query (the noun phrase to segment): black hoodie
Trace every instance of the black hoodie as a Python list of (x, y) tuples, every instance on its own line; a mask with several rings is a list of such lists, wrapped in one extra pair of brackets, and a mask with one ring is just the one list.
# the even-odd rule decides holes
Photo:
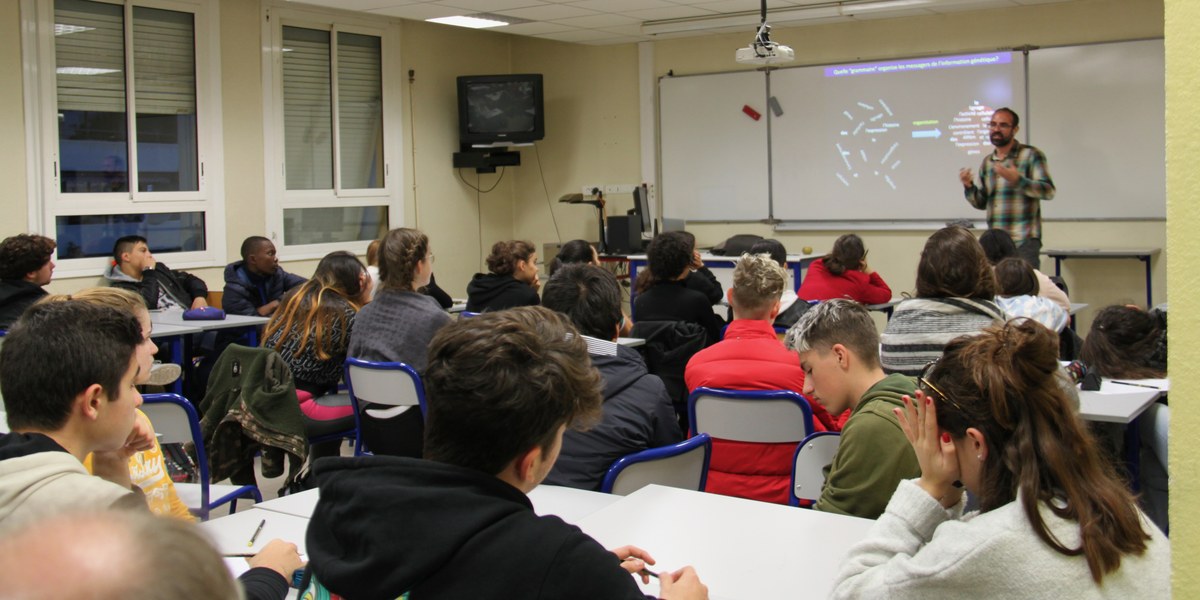
[(27, 308), (47, 294), (42, 287), (24, 280), (0, 280), (0, 329), (5, 330), (9, 329)]
[(598, 491), (609, 466), (623, 456), (651, 448), (674, 444), (684, 440), (671, 401), (661, 379), (648, 373), (645, 363), (638, 352), (628, 347), (612, 344), (616, 349), (616, 355), (590, 353), (591, 362), (599, 371), (604, 382), (603, 394), (604, 398), (602, 419), (596, 426), (586, 431), (567, 430), (564, 435), (562, 450), (545, 483), (587, 490)]
[(322, 459), (314, 463), (321, 495), (307, 530), (307, 549), (313, 574), (329, 591), (355, 600), (394, 599), (409, 591), (413, 600), (449, 598), (454, 599), (645, 599), (631, 575), (622, 569), (616, 556), (577, 528), (553, 516), (537, 517), (527, 496), (497, 477), (469, 469), (421, 459), (382, 456)]
[(473, 312), (496, 311), (514, 307), (538, 305), (540, 301), (536, 290), (528, 284), (515, 279), (512, 275), (485, 274), (477, 273), (467, 286), (468, 300), (465, 311)]

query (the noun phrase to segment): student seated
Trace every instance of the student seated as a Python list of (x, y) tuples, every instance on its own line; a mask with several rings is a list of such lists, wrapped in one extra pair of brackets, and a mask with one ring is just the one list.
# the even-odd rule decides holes
[[(548, 272), (551, 277), (560, 269), (568, 265), (577, 264), (585, 264), (598, 267), (601, 265), (597, 251), (589, 242), (581, 239), (576, 239), (563, 244), (554, 260), (549, 265)], [(622, 319), (620, 323), (620, 336), (625, 337), (630, 336), (633, 325), (632, 319), (622, 311)]]
[(834, 415), (850, 409), (851, 414), (842, 427), (838, 449), (827, 472), (824, 486), (814, 508), (818, 510), (875, 519), (882, 513), (900, 481), (920, 476), (920, 468), (915, 455), (902, 430), (893, 409), (902, 406), (901, 397), (915, 393), (915, 380), (900, 374), (885, 375), (879, 363), (879, 337), (873, 320), (864, 306), (851, 300), (835, 299), (821, 303), (806, 313), (787, 334), (787, 345), (797, 352), (805, 375), (804, 395)]
[(535, 305), (539, 303), (538, 291), (540, 284), (536, 250), (531, 242), (517, 240), (495, 242), (486, 261), (490, 273), (476, 273), (467, 287), (468, 299), (466, 311), (475, 313), (501, 310), (514, 307)]
[(615, 343), (622, 320), (620, 287), (614, 275), (600, 267), (583, 264), (570, 264), (557, 270), (543, 288), (542, 305), (569, 317), (586, 342), (591, 363), (600, 373), (603, 380), (603, 415), (599, 423), (588, 431), (569, 430), (564, 434), (562, 450), (556, 463), (546, 480), (548, 484), (598, 491), (609, 467), (621, 457), (650, 448), (675, 444), (683, 439), (670, 398), (660, 378), (648, 373), (643, 359), (636, 350)]
[[(155, 364), (153, 358), (159, 349), (150, 336), (152, 332), (152, 323), (147, 309), (141, 297), (131, 291), (112, 287), (86, 289), (71, 295), (54, 295), (46, 297), (42, 302), (59, 302), (72, 301), (114, 308), (135, 317), (139, 324), (143, 339), (137, 348), (138, 374), (135, 382), (138, 386), (151, 383), (155, 367), (174, 367), (171, 373), (177, 376), (180, 370), (178, 365)], [(156, 515), (171, 516), (190, 521), (195, 520), (185, 503), (179, 497), (166, 466), (162, 450), (155, 438), (152, 447), (147, 450), (134, 453), (129, 459), (128, 466), (132, 483), (140, 488), (144, 494), (150, 510)], [(137, 416), (140, 426), (154, 435), (153, 427), (146, 415), (138, 409)], [(85, 468), (93, 473), (92, 456), (87, 456), (84, 461)]]
[(694, 237), (684, 232), (667, 232), (656, 236), (649, 246), (647, 254), (651, 280), (644, 292), (638, 293), (634, 301), (634, 312), (637, 321), (683, 321), (697, 324), (705, 330), (705, 345), (716, 343), (720, 338), (724, 320), (713, 312), (711, 300), (703, 293), (688, 286), (687, 281), (695, 265)]
[(907, 299), (897, 305), (881, 336), (881, 363), (885, 373), (901, 373), (912, 376), (918, 375), (926, 364), (941, 357), (944, 344), (957, 337), (982, 331), (985, 327), (1003, 322), (1006, 314), (995, 302), (996, 286), (993, 271), (978, 241), (968, 230), (959, 226), (949, 226), (934, 233), (927, 241), (921, 253), (916, 280), (916, 298)]
[(1038, 283), (1034, 270), (1025, 260), (1015, 257), (1001, 259), (994, 268), (997, 284), (997, 302), (1009, 318), (1024, 317), (1035, 320), (1056, 333), (1061, 332), (1069, 323), (1069, 314), (1049, 298), (1037, 295)]
[[(388, 232), (382, 239), (379, 261), (381, 287), (373, 301), (362, 308), (356, 316), (347, 356), (368, 361), (405, 363), (420, 373), (424, 373), (429, 344), (435, 333), (452, 319), (431, 297), (419, 293), (418, 289), (428, 284), (433, 273), (433, 255), (428, 237), (418, 229), (398, 228)], [(393, 417), (380, 417), (367, 412), (362, 413), (361, 424), (363, 437), (372, 453), (416, 457), (421, 456), (423, 423), (420, 412), (415, 407)]]
[(5, 239), (0, 244), (0, 330), (6, 330), (18, 319), (25, 309), (46, 295), (45, 286), (50, 283), (55, 265), (52, 259), (56, 248), (56, 241), (40, 235), (19, 234)]
[(847, 298), (865, 304), (881, 304), (891, 300), (893, 292), (877, 272), (870, 268), (866, 260), (867, 252), (860, 237), (855, 234), (846, 234), (837, 238), (830, 253), (810, 265), (797, 294), (805, 300), (820, 301), (838, 298)]
[(182, 271), (176, 272), (155, 260), (144, 237), (131, 235), (119, 238), (114, 244), (113, 253), (114, 263), (105, 271), (105, 277), (112, 286), (130, 290), (141, 295), (149, 309), (179, 308), (185, 310), (207, 306), (207, 287), (203, 280)]
[[(690, 256), (689, 271), (683, 282), (684, 287), (698, 292), (704, 295), (710, 305), (717, 305), (725, 298), (724, 291), (718, 279), (705, 265), (697, 248), (696, 238), (692, 233), (685, 231), (676, 231), (671, 233), (679, 238), (682, 244), (689, 248)], [(652, 269), (648, 267), (640, 270), (637, 279), (634, 284), (639, 294), (647, 290), (658, 281), (653, 275)]]
[[(1016, 245), (1007, 231), (1000, 229), (989, 229), (980, 236), (979, 241), (990, 263), (994, 266), (1004, 259), (1009, 258), (1020, 258)], [(1036, 294), (1052, 301), (1065, 311), (1069, 313), (1071, 309), (1071, 304), (1067, 294), (1046, 275), (1033, 265), (1033, 271), (1038, 283)]]
[(140, 598), (154, 600), (197, 598), (283, 599), (288, 591), (287, 583), (296, 569), (304, 567), (294, 544), (272, 539), (259, 554), (246, 560), (252, 568), (239, 578), (245, 592), (239, 591), (222, 557), (197, 527), (180, 521), (165, 520), (136, 512), (92, 509), (54, 515), (28, 523), (0, 539), (0, 580), (5, 582), (6, 592), (24, 599), (77, 598)]
[[(600, 414), (602, 381), (588, 361), (586, 343), (562, 315), (541, 307), (520, 307), (455, 322), (438, 332), (431, 345), (424, 380), (429, 402), (424, 460), (386, 456), (322, 459), (315, 464), (321, 495), (308, 528), (307, 548), (315, 581), (330, 592), (350, 598), (397, 598), (406, 593), (415, 598), (644, 598), (632, 576), (655, 561), (644, 551), (629, 545), (610, 552), (580, 530), (555, 516), (537, 516), (527, 496), (552, 469), (561, 448), (564, 430), (594, 421)], [(659, 574), (663, 598), (706, 598), (708, 593), (689, 566), (679, 572)]]
[[(309, 437), (346, 430), (354, 427), (353, 409), (349, 406), (330, 407), (321, 404), (320, 397), (336, 392), (344, 370), (344, 366), (357, 312), (370, 298), (372, 290), (369, 274), (357, 257), (347, 251), (335, 251), (325, 256), (318, 264), (312, 278), (284, 295), (281, 306), (266, 325), (263, 347), (275, 349), (291, 371), (296, 389), (309, 393), (313, 397), (299, 406), (305, 418), (305, 430)], [(309, 448), (311, 457), (336, 455), (341, 443), (339, 439)]]
[[(906, 408), (895, 410), (922, 467), (919, 479), (903, 481), (866, 539), (855, 546), (843, 563), (832, 598), (886, 597), (895, 599), (983, 595), (996, 598), (1169, 598), (1171, 573), (1169, 542), (1145, 517), (1072, 408), (1056, 378), (1058, 365), (1056, 335), (1030, 320), (1016, 320), (949, 343), (942, 358), (924, 371), (916, 397), (905, 397)], [(964, 496), (958, 482), (979, 500), (980, 512), (964, 515)]]
[[(747, 390), (787, 390), (802, 393), (805, 386), (805, 376), (797, 356), (780, 342), (771, 324), (777, 315), (780, 295), (786, 278), (784, 269), (766, 254), (741, 256), (734, 270), (734, 282), (727, 295), (735, 317), (726, 330), (724, 340), (694, 355), (686, 366), (685, 381), (689, 392), (701, 387)], [(795, 443), (770, 444), (714, 439), (706, 491), (782, 504), (787, 502)], [(839, 431), (837, 420), (818, 403), (810, 402), (815, 431)]]
[[(810, 307), (807, 301), (800, 300), (793, 285), (785, 285), (781, 295), (779, 313), (773, 322), (774, 327), (787, 328), (794, 324)], [(767, 254), (781, 266), (787, 272), (786, 249), (782, 243), (774, 239), (764, 239), (754, 243), (748, 254)], [(792, 283), (789, 278), (788, 283)]]
[(302, 277), (288, 273), (279, 266), (275, 247), (269, 238), (258, 236), (250, 236), (242, 243), (240, 252), (242, 259), (226, 266), (224, 273), (225, 284), (222, 299), (222, 308), (229, 314), (252, 316), (271, 316), (280, 305), (283, 293), (307, 281)]

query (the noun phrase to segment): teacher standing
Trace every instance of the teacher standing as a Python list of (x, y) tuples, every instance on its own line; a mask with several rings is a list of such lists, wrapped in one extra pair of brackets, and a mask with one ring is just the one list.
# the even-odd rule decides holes
[(1045, 155), (1035, 147), (1019, 143), (1015, 138), (1019, 128), (1019, 117), (1012, 109), (1004, 107), (994, 112), (988, 125), (991, 143), (995, 146), (995, 151), (983, 159), (979, 173), (979, 185), (975, 184), (971, 169), (960, 169), (960, 178), (965, 190), (965, 198), (975, 208), (987, 211), (988, 227), (1007, 231), (1017, 245), (1019, 256), (1036, 268), (1040, 266), (1042, 227), (1040, 201), (1054, 199), (1055, 188), (1048, 169)]

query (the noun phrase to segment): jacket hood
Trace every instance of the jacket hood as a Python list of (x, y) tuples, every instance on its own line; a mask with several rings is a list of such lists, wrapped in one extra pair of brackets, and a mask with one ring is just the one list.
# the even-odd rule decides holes
[(903, 408), (902, 395), (913, 395), (915, 390), (915, 382), (913, 378), (899, 373), (894, 373), (887, 376), (868, 389), (853, 412), (857, 413), (861, 411), (867, 406), (873, 404), (877, 405), (872, 409), (880, 412), (897, 407)]
[(603, 374), (603, 397), (605, 402), (622, 393), (648, 373), (645, 363), (641, 356), (637, 351), (625, 346), (617, 345), (617, 356), (590, 354), (593, 365)]
[(19, 510), (32, 493), (50, 480), (66, 475), (82, 473), (86, 474), (81, 463), (50, 438), (41, 434), (28, 434), (14, 433), (0, 436), (0, 523), (15, 511)]
[(108, 281), (120, 282), (139, 283), (139, 280), (133, 278), (121, 271), (117, 264), (110, 264), (105, 271), (104, 276)]
[(489, 529), (509, 517), (533, 510), (530, 501), (522, 492), (495, 477), (456, 466), (417, 459), (383, 456), (321, 460), (314, 467), (320, 486), (320, 498), (307, 532), (307, 547), (317, 579), (330, 589), (344, 590), (352, 597), (368, 597), (353, 591), (364, 586), (386, 592), (388, 598), (397, 598), (438, 571), (475, 539), (487, 536)]
[(482, 305), (486, 305), (510, 289), (521, 286), (529, 286), (509, 275), (486, 274), (476, 273), (468, 284), (467, 289), (468, 295)]
[(46, 294), (45, 290), (40, 286), (24, 280), (0, 280), (0, 304), (6, 304), (18, 298), (25, 296), (39, 297)]

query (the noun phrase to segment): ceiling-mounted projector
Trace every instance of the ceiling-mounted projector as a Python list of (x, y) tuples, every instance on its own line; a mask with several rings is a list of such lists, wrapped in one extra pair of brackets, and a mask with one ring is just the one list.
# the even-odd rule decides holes
[(771, 41), (769, 36), (770, 28), (766, 21), (767, 13), (766, 0), (761, 0), (761, 22), (753, 41), (748, 47), (740, 48), (735, 52), (735, 60), (741, 64), (767, 65), (790, 62), (794, 60), (795, 54), (791, 48)]

